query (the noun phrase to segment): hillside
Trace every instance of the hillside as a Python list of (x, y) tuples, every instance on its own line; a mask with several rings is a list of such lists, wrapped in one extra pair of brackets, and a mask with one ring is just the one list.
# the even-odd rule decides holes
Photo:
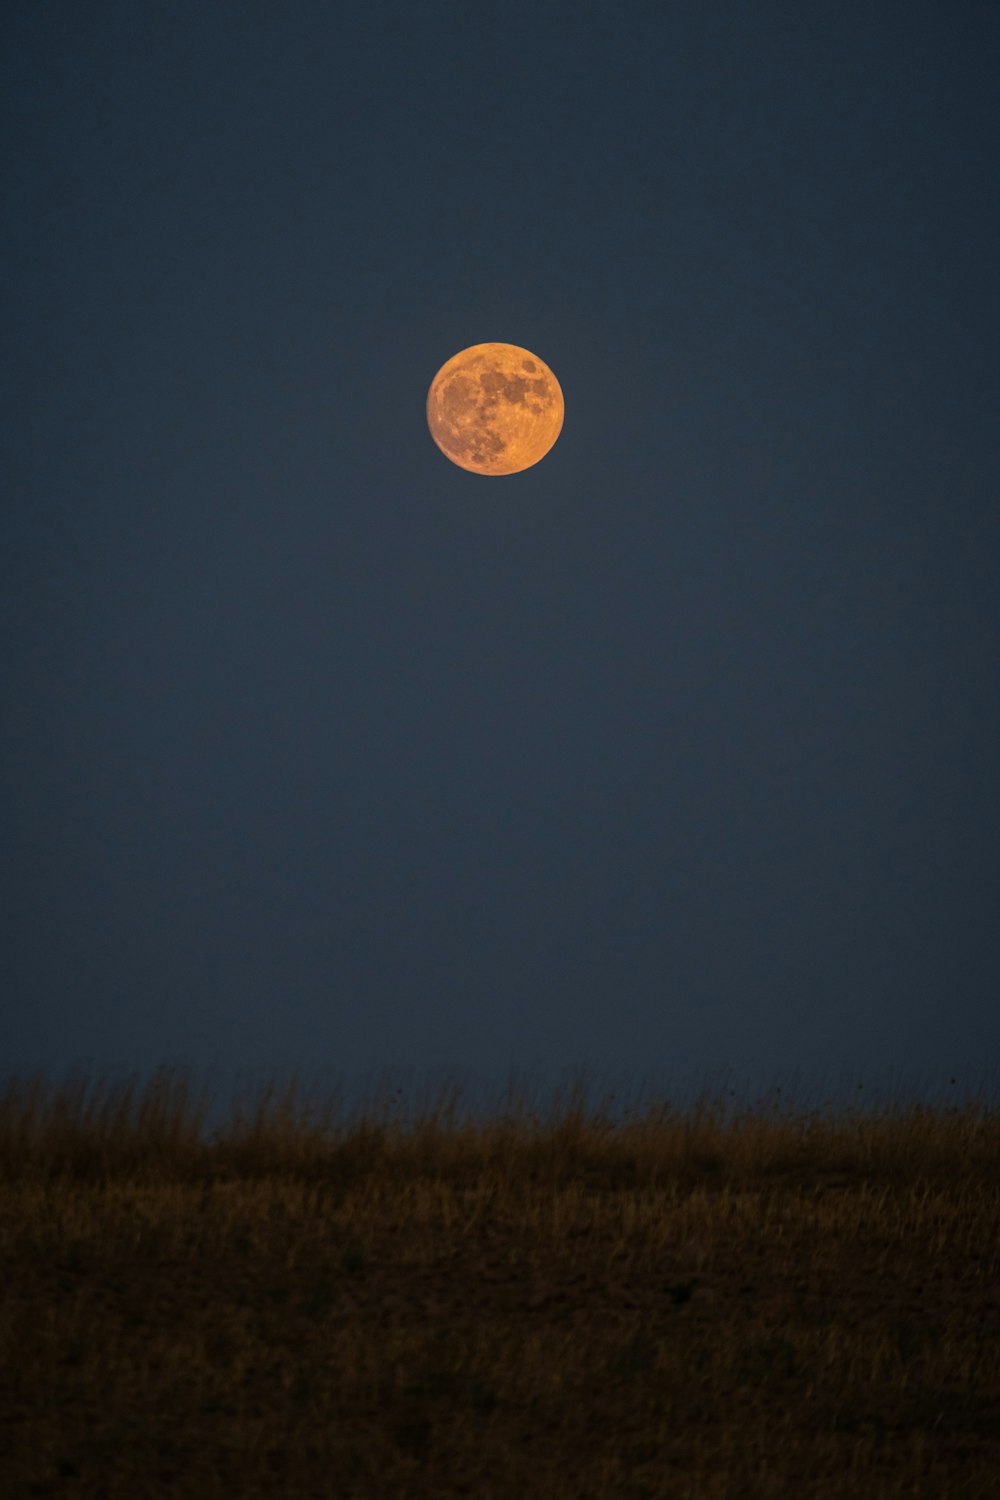
[(462, 1120), (445, 1104), (405, 1128), (365, 1117), (344, 1125), (273, 1093), (210, 1133), (185, 1081), (165, 1074), (145, 1088), (13, 1082), (0, 1100), (0, 1259), (0, 1494), (6, 1497), (422, 1497), (625, 1499), (663, 1497), (995, 1496), (1000, 1464), (1000, 1117), (979, 1106), (875, 1114), (656, 1109), (619, 1121), (569, 1102), (559, 1116)]

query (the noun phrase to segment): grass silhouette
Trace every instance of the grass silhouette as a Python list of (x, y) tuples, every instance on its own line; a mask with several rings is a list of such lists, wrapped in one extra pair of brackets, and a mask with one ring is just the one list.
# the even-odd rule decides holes
[(1000, 1458), (1000, 1116), (982, 1104), (884, 1107), (874, 1112), (735, 1106), (706, 1098), (682, 1111), (663, 1101), (618, 1117), (576, 1085), (548, 1113), (515, 1101), (485, 1119), (462, 1115), (454, 1089), (405, 1122), (387, 1101), (352, 1116), (292, 1083), (245, 1093), (220, 1116), (185, 1073), (164, 1071), (145, 1081), (12, 1079), (0, 1096), (0, 1245), (3, 1259), (0, 1488), (2, 1496), (505, 1496), (640, 1497), (992, 1495)]

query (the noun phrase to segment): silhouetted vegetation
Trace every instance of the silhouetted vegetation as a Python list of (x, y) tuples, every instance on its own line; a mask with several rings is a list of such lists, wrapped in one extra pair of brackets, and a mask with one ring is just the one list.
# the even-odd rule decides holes
[(12, 1081), (0, 1097), (0, 1338), (0, 1496), (248, 1497), (601, 1497), (975, 1497), (995, 1494), (1000, 1465), (1000, 1115), (981, 1104), (837, 1112), (653, 1105), (620, 1118), (572, 1093), (546, 1115), (517, 1107), (481, 1120), (461, 1116), (453, 1093), (405, 1124), (373, 1110), (348, 1119), (290, 1086), (248, 1098), (211, 1129), (211, 1103), (183, 1075), (163, 1073), (145, 1085)]

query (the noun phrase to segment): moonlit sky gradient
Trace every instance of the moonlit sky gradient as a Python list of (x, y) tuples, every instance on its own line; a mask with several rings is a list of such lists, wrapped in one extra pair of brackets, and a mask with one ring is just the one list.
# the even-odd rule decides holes
[[(0, 565), (3, 945), (0, 1056), (4, 1069), (150, 1067), (446, 1070), (467, 1077), (593, 1069), (617, 1076), (772, 1075), (976, 1083), (1000, 1054), (1000, 10), (993, 3), (714, 3), (457, 5), (15, 0), (4, 15)], [(447, 463), (425, 429), (424, 399), (435, 370), (461, 347), (492, 339), (525, 345), (551, 365), (566, 395), (566, 425), (552, 453), (523, 475), (483, 480)]]

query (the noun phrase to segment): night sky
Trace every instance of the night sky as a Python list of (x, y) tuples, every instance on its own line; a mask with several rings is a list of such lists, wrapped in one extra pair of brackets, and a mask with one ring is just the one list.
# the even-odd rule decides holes
[[(898, 1077), (976, 1083), (1000, 1055), (1000, 12), (992, 0), (910, 3), (396, 4), (14, 1), (3, 22), (0, 596), (3, 939), (0, 1062), (8, 1070), (198, 1066), (361, 1073), (404, 1068), (492, 1078), (582, 1068), (620, 1077)], [(549, 456), (521, 475), (484, 479), (449, 464), (428, 435), (424, 399), (436, 370), (468, 344), (522, 344), (550, 365), (566, 394), (565, 428)]]

